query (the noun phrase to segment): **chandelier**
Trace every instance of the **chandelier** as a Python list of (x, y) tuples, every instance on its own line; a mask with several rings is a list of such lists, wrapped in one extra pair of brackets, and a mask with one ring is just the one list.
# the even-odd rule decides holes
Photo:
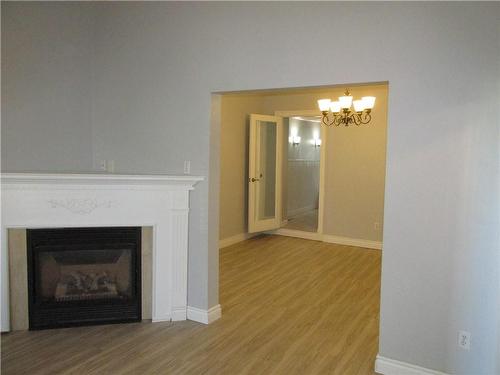
[[(322, 123), (327, 126), (335, 125), (336, 126), (343, 124), (347, 126), (354, 124), (358, 126), (362, 124), (368, 124), (371, 120), (371, 111), (374, 106), (376, 97), (370, 96), (366, 96), (359, 100), (353, 100), (353, 98), (350, 94), (349, 89), (346, 89), (344, 95), (338, 98), (338, 101), (332, 101), (329, 99), (322, 99), (318, 100), (318, 106), (322, 113)], [(354, 108), (354, 111), (351, 111), (351, 104)]]

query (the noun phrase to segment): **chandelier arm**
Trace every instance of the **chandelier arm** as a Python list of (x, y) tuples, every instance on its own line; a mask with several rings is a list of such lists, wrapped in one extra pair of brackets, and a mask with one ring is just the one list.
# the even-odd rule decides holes
[(344, 124), (344, 126), (348, 126), (350, 122), (349, 113), (344, 111), (342, 115), (342, 119), (341, 124)]
[(363, 115), (363, 117), (360, 117), (360, 120), (362, 124), (366, 124), (370, 122), (371, 120), (371, 114), (367, 112), (364, 112)]
[(355, 125), (359, 126), (360, 124), (361, 126), (362, 121), (360, 115), (357, 113), (353, 113), (352, 115), (352, 119)]
[(334, 124), (334, 125), (338, 127), (342, 122), (343, 119), (342, 116), (338, 115), (335, 115)]
[(322, 119), (322, 123), (326, 126), (330, 126), (329, 122), (328, 115), (323, 115)]
[(330, 118), (329, 114), (327, 114), (323, 116), (322, 121), (323, 124), (328, 127), (333, 125), (335, 120), (335, 115), (334, 117), (331, 121)]

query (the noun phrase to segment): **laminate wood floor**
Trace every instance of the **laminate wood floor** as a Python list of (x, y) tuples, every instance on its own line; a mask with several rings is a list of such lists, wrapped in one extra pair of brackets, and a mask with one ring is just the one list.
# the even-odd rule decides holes
[(220, 255), (220, 299), (223, 310), (222, 319), (208, 326), (193, 322), (123, 324), (39, 331), (14, 332), (2, 335), (2, 374), (272, 374), (374, 374), (373, 368), (378, 345), (380, 270), (381, 252), (374, 250), (329, 244), (282, 236), (263, 236), (222, 249)]
[(296, 216), (289, 218), (287, 224), (282, 228), (288, 229), (305, 231), (310, 232), (316, 232), (318, 227), (318, 209), (314, 209)]

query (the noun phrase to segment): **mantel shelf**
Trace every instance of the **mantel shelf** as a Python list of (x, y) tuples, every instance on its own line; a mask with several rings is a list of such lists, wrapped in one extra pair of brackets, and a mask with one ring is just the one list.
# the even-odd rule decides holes
[(197, 183), (205, 179), (203, 176), (183, 175), (147, 175), (135, 174), (131, 175), (125, 174), (83, 174), (29, 173), (1, 173), (2, 185), (19, 184), (61, 184), (84, 185), (188, 185), (192, 187)]

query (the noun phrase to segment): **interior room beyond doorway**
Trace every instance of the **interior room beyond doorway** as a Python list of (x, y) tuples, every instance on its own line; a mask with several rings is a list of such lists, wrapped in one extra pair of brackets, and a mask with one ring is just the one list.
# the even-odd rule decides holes
[[(378, 83), (348, 86), (355, 99), (364, 96), (376, 96), (375, 107), (371, 113), (372, 119), (369, 124), (357, 126), (319, 126), (320, 130), (301, 135), (293, 133), (294, 124), (315, 121), (321, 114), (316, 100), (323, 98), (335, 98), (344, 95), (345, 85), (340, 86), (225, 93), (220, 94), (220, 203), (219, 244), (222, 248), (254, 236), (249, 231), (249, 180), (260, 178), (249, 171), (250, 114), (267, 116), (283, 123), (282, 165), (281, 187), (275, 190), (281, 194), (278, 211), (281, 227), (272, 233), (291, 236), (303, 232), (302, 237), (329, 242), (378, 249), (382, 247), (386, 143), (388, 83)], [(290, 163), (315, 165), (300, 179), (296, 177), (289, 167)], [(293, 198), (302, 197), (308, 188), (313, 191), (307, 203), (296, 202), (292, 205)], [(308, 187), (298, 187), (300, 181)], [(256, 182), (256, 187), (263, 182)]]

